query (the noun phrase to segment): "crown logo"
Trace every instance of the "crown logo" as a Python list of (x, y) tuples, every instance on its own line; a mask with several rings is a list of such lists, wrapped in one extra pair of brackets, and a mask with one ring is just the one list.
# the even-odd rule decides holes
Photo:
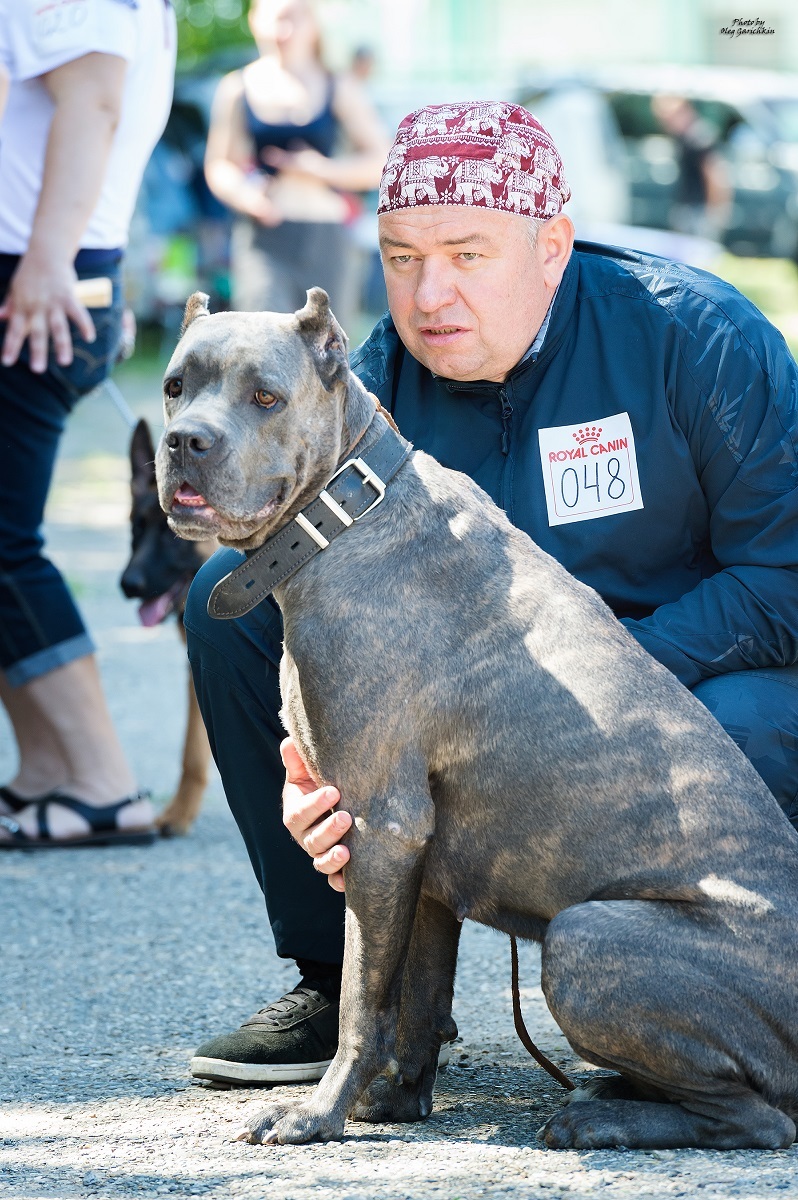
[(581, 428), (572, 434), (573, 438), (581, 445), (588, 442), (598, 442), (600, 436), (602, 432), (602, 427), (598, 426), (588, 426)]

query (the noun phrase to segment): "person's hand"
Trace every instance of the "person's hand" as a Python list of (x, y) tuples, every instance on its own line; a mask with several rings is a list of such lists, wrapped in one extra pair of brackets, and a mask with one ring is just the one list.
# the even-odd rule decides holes
[(293, 838), (313, 859), (315, 869), (328, 876), (328, 882), (333, 889), (342, 892), (345, 888), (342, 870), (350, 857), (349, 850), (338, 842), (351, 826), (352, 818), (348, 812), (330, 811), (340, 800), (340, 793), (332, 786), (317, 787), (293, 740), (289, 737), (280, 744), (280, 753), (287, 772), (283, 793), (283, 822)]
[(4, 367), (16, 363), (26, 339), (29, 344), (29, 366), (34, 373), (43, 373), (47, 368), (50, 338), (58, 365), (68, 366), (73, 360), (72, 338), (69, 324), (71, 320), (87, 343), (95, 340), (95, 328), (88, 310), (77, 300), (74, 289), (78, 278), (71, 264), (47, 258), (29, 251), (22, 259), (10, 283), (8, 291), (0, 310), (0, 319), (8, 322), (0, 359)]
[(243, 190), (238, 201), (238, 210), (250, 217), (265, 227), (275, 227), (281, 224), (283, 220), (282, 213), (266, 193), (266, 190), (259, 185), (255, 185)]
[(329, 182), (329, 158), (311, 147), (293, 151), (284, 150), (276, 147), (268, 146), (261, 153), (261, 158), (264, 163), (277, 170), (303, 175), (318, 182)]

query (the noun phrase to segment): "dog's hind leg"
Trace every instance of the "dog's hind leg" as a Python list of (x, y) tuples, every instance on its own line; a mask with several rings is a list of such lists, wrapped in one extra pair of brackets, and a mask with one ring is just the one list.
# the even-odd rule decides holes
[[(420, 891), (427, 842), (434, 832), (434, 808), (425, 782), (411, 793), (406, 776), (385, 794), (363, 806), (364, 817), (355, 809), (355, 825), (346, 838), (352, 855), (345, 874), (347, 906), (339, 1047), (334, 1059), (310, 1100), (300, 1105), (270, 1105), (249, 1124), (246, 1138), (253, 1142), (295, 1143), (340, 1138), (344, 1123), (366, 1086), (384, 1069), (398, 1075), (396, 1038), (402, 982)], [(342, 782), (341, 791), (344, 797), (353, 792)]]
[(737, 1095), (697, 1096), (688, 1103), (697, 1105), (695, 1112), (684, 1103), (662, 1103), (630, 1100), (577, 1102), (570, 1104), (548, 1121), (542, 1132), (543, 1141), (552, 1149), (584, 1149), (614, 1147), (646, 1149), (667, 1149), (693, 1147), (719, 1149), (787, 1149), (795, 1139), (795, 1124), (788, 1116), (751, 1092), (741, 1088)]
[(632, 1148), (787, 1148), (796, 1137), (796, 1125), (773, 1097), (794, 1095), (797, 1077), (789, 1026), (795, 1014), (794, 982), (787, 965), (795, 958), (783, 944), (778, 980), (769, 994), (766, 967), (768, 959), (779, 961), (778, 951), (767, 948), (774, 935), (767, 914), (749, 924), (738, 909), (731, 929), (722, 911), (657, 901), (603, 901), (577, 905), (560, 913), (551, 923), (544, 940), (542, 986), (552, 1012), (577, 1053), (597, 1065), (613, 1069), (654, 1099), (588, 1099), (571, 1103), (548, 1122), (541, 1134), (551, 1148), (590, 1148), (616, 1146)]
[(157, 817), (156, 824), (164, 837), (187, 833), (197, 817), (207, 785), (211, 753), (208, 737), (198, 705), (192, 677), (189, 671), (188, 678), (188, 712), (180, 781), (176, 792), (170, 803)]
[(432, 1110), (432, 1096), (441, 1044), (454, 1040), (458, 1033), (451, 1014), (458, 944), (462, 925), (450, 910), (429, 897), (422, 895), (418, 904), (409, 953), (403, 976), (396, 1049), (399, 1074), (380, 1075), (366, 1090), (352, 1114), (354, 1119), (371, 1122), (405, 1122), (425, 1119)]

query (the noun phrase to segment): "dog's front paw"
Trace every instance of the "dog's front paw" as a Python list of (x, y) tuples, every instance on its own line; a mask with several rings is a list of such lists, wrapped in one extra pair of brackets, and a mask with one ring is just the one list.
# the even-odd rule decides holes
[(262, 1110), (248, 1122), (246, 1127), (235, 1140), (246, 1141), (252, 1144), (300, 1144), (314, 1140), (327, 1141), (340, 1139), (343, 1134), (343, 1122), (336, 1122), (330, 1115), (320, 1114), (306, 1104), (293, 1104), (273, 1103)]
[(179, 804), (173, 801), (167, 808), (157, 815), (154, 822), (162, 837), (166, 838), (186, 835), (192, 827), (197, 813), (188, 812), (185, 805)]
[(381, 1075), (364, 1092), (351, 1115), (354, 1120), (370, 1123), (395, 1123), (416, 1122), (426, 1119), (432, 1111), (432, 1086), (425, 1087), (422, 1080), (415, 1083), (395, 1082)]

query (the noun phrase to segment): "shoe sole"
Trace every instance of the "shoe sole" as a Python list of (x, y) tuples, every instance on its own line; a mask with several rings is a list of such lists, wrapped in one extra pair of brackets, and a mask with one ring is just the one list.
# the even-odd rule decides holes
[(105, 847), (115, 845), (150, 845), (159, 840), (158, 831), (111, 832), (93, 835), (54, 839), (50, 838), (29, 838), (25, 836), (21, 839), (0, 839), (0, 850), (14, 850), (28, 852), (48, 850), (59, 850), (92, 847)]
[[(332, 1060), (310, 1063), (288, 1064), (249, 1064), (196, 1056), (190, 1061), (190, 1073), (193, 1077), (213, 1082), (246, 1085), (319, 1081), (323, 1077)], [(450, 1062), (450, 1044), (446, 1043), (440, 1047), (438, 1067), (444, 1067)]]
[(193, 1057), (190, 1064), (190, 1072), (192, 1076), (214, 1082), (222, 1082), (244, 1084), (261, 1084), (317, 1081), (322, 1078), (332, 1060), (307, 1063), (287, 1064), (260, 1064), (242, 1063), (203, 1057)]

